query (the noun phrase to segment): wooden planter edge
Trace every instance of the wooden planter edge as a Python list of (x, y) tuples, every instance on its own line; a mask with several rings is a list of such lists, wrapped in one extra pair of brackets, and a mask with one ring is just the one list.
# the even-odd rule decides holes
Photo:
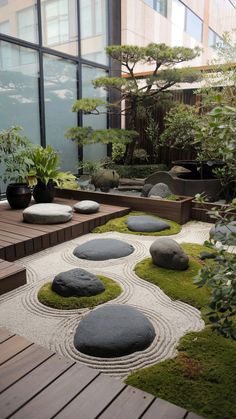
[(131, 210), (144, 211), (149, 212), (164, 218), (169, 219), (178, 223), (183, 224), (190, 220), (191, 215), (192, 201), (193, 198), (189, 197), (180, 197), (184, 199), (177, 201), (173, 201), (154, 199), (143, 197), (139, 197), (128, 195), (121, 195), (99, 192), (93, 192), (81, 190), (56, 189), (56, 196), (67, 199), (90, 200), (94, 200), (100, 203), (105, 204), (129, 207)]

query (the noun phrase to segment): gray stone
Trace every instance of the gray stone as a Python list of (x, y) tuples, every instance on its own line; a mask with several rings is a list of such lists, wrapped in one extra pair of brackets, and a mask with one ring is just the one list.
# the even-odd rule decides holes
[(72, 209), (69, 205), (65, 205), (50, 203), (42, 203), (40, 204), (36, 204), (31, 206), (27, 208), (23, 211), (23, 220), (26, 222), (36, 224), (51, 224), (64, 223), (72, 219)]
[(170, 229), (170, 225), (163, 221), (158, 219), (158, 218), (152, 216), (148, 216), (142, 215), (144, 216), (129, 216), (127, 219), (126, 223), (129, 229), (129, 230), (133, 231), (142, 232), (158, 232), (163, 230)]
[(180, 246), (177, 242), (170, 238), (157, 238), (152, 244), (150, 248), (150, 255), (151, 253), (153, 263), (158, 266), (169, 269), (178, 270), (185, 270), (188, 268), (189, 260), (188, 256), (184, 253)]
[(74, 211), (80, 213), (88, 214), (95, 213), (99, 210), (100, 205), (96, 201), (88, 200), (84, 200), (77, 203), (73, 206)]
[(92, 260), (97, 260), (97, 261), (120, 258), (126, 256), (130, 255), (134, 251), (134, 247), (127, 243), (120, 240), (114, 239), (95, 239), (88, 242), (78, 246), (74, 249), (73, 254), (79, 258), (83, 259)]
[(95, 310), (82, 319), (76, 331), (74, 339), (74, 344), (77, 350), (90, 356), (103, 357), (119, 357), (127, 355), (137, 351), (145, 350), (151, 344), (155, 337), (155, 331), (153, 326), (146, 316), (136, 309), (125, 305), (108, 305)]
[(96, 295), (102, 293), (105, 289), (104, 285), (103, 285), (102, 281), (93, 274), (83, 269), (77, 268), (71, 270), (59, 273), (60, 274), (56, 275), (52, 283), (52, 290), (58, 294), (65, 297), (74, 296), (89, 296)]
[(224, 243), (225, 239), (226, 240), (231, 243), (227, 243), (229, 244), (232, 245), (236, 245), (236, 237), (234, 236), (236, 233), (236, 220), (225, 225), (217, 225), (212, 227), (210, 231), (210, 237), (214, 237), (216, 240)]
[(148, 197), (149, 191), (153, 188), (153, 184), (148, 183), (144, 185), (141, 192), (141, 197)]
[(156, 196), (160, 196), (161, 198), (165, 198), (172, 193), (169, 188), (165, 183), (157, 183), (157, 184), (153, 186), (150, 190), (148, 194), (148, 198), (149, 197), (153, 195)]

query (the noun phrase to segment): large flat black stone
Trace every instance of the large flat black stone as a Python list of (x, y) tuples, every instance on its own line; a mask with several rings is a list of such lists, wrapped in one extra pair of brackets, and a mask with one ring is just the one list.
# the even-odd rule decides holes
[(129, 230), (139, 232), (158, 232), (163, 230), (170, 229), (170, 225), (165, 222), (161, 220), (159, 220), (155, 217), (151, 216), (140, 215), (142, 216), (129, 216), (127, 219), (126, 223)]
[(95, 239), (88, 242), (78, 246), (74, 249), (73, 254), (79, 258), (89, 260), (95, 260), (99, 261), (124, 257), (129, 255), (134, 252), (134, 247), (127, 243), (120, 240), (114, 239)]
[(141, 351), (145, 349), (151, 344), (155, 337), (155, 331), (153, 326), (146, 316), (136, 309), (128, 306), (115, 304), (102, 307), (93, 311), (82, 319), (76, 331), (74, 339), (74, 344), (77, 350), (90, 356), (103, 357), (118, 357), (130, 354), (137, 351)]

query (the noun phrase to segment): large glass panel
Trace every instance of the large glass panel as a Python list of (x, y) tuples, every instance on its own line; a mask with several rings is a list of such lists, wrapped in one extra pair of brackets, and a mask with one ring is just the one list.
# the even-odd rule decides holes
[(108, 64), (108, 59), (104, 50), (107, 45), (108, 33), (107, 0), (80, 0), (80, 20), (81, 42), (81, 53), (83, 58), (96, 62), (104, 64)]
[(76, 144), (64, 137), (65, 131), (69, 128), (77, 125), (77, 113), (72, 113), (71, 108), (73, 103), (76, 99), (76, 64), (69, 61), (46, 55), (44, 57), (44, 82), (45, 104), (46, 134), (46, 140), (47, 144), (51, 144), (54, 148), (60, 152), (61, 169), (65, 171), (70, 170), (74, 173), (77, 172), (78, 160), (78, 148)]
[(76, 0), (41, 0), (42, 27), (43, 31), (43, 45), (53, 49), (73, 55), (77, 55), (78, 50), (77, 46), (78, 33), (77, 26), (77, 17)]
[(199, 42), (202, 42), (202, 34), (203, 24), (201, 19), (190, 10), (191, 9), (186, 8), (186, 29), (185, 27), (186, 32), (194, 38)]
[[(88, 98), (99, 98), (103, 100), (107, 100), (106, 92), (102, 89), (95, 89), (91, 82), (95, 79), (99, 77), (103, 77), (107, 74), (104, 70), (84, 65), (82, 68), (82, 96)], [(83, 151), (83, 159), (84, 161), (88, 160), (97, 161), (107, 156), (107, 146), (103, 144), (96, 144), (84, 146)], [(95, 129), (107, 129), (107, 117), (106, 113), (99, 115), (83, 115), (83, 126), (89, 126)]]
[(38, 65), (38, 57), (36, 52), (31, 49), (20, 47), (0, 40), (0, 129), (4, 129), (16, 124), (22, 126), (24, 130), (24, 134), (30, 138), (35, 143), (40, 143), (39, 105), (38, 92), (38, 76), (39, 72)]
[(6, 2), (0, 2), (0, 32), (24, 40), (35, 43), (39, 42), (38, 41), (38, 32), (37, 17), (36, 0), (9, 0)]
[[(40, 144), (39, 103), (38, 92), (38, 58), (37, 53), (32, 50), (14, 45), (0, 40), (0, 130), (9, 128), (14, 125), (20, 125), (23, 129), (22, 134), (27, 136), (33, 143)], [(4, 193), (5, 187), (1, 181), (0, 189)]]

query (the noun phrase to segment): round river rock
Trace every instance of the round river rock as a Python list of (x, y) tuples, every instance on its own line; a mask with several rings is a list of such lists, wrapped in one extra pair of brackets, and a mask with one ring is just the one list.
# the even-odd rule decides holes
[(71, 270), (59, 273), (60, 274), (56, 275), (52, 283), (52, 290), (58, 294), (64, 297), (77, 296), (89, 296), (96, 295), (102, 293), (105, 289), (104, 285), (103, 285), (102, 281), (93, 274), (83, 269), (77, 268)]
[(130, 255), (134, 251), (134, 247), (127, 243), (120, 240), (114, 239), (95, 239), (88, 242), (78, 246), (74, 249), (73, 254), (79, 258), (89, 260), (99, 261), (111, 259), (115, 259), (123, 257)]
[(134, 352), (144, 350), (151, 344), (155, 337), (155, 331), (153, 326), (146, 316), (136, 309), (128, 306), (115, 304), (106, 306), (96, 309), (82, 319), (76, 331), (74, 339), (74, 344), (77, 350), (90, 356), (103, 357), (118, 357), (130, 354)]
[(75, 212), (81, 213), (88, 214), (96, 213), (99, 209), (100, 205), (96, 201), (88, 200), (84, 200), (77, 203), (73, 206)]
[(152, 244), (150, 248), (150, 255), (151, 253), (153, 263), (158, 266), (164, 268), (176, 270), (185, 270), (188, 268), (189, 260), (188, 256), (184, 252), (178, 243), (172, 239), (168, 238), (157, 238)]
[(162, 198), (166, 198), (169, 195), (171, 195), (171, 192), (168, 186), (164, 183), (157, 183), (151, 188), (148, 194), (148, 198), (149, 197), (153, 195), (154, 196), (158, 196)]
[(51, 224), (64, 223), (72, 219), (72, 209), (69, 205), (65, 205), (50, 203), (41, 203), (30, 206), (23, 211), (23, 220), (26, 222), (36, 224)]
[(127, 219), (126, 223), (129, 230), (139, 232), (159, 232), (163, 230), (170, 229), (170, 225), (163, 221), (155, 217), (142, 215), (144, 216), (129, 216)]

